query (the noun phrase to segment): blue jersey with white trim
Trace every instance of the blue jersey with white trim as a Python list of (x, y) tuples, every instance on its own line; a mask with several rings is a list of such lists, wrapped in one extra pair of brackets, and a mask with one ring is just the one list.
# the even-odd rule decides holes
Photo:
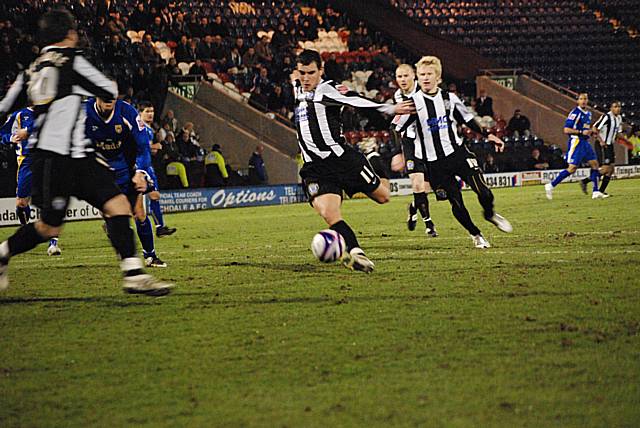
[[(31, 135), (35, 129), (35, 121), (34, 110), (28, 107), (15, 112), (11, 115), (0, 129), (0, 133), (2, 136), (2, 144), (13, 144), (10, 139), (21, 129), (27, 129), (28, 135)], [(29, 140), (28, 138), (15, 144), (15, 148), (19, 163), (27, 156), (29, 155)]]
[(116, 182), (121, 185), (129, 182), (136, 170), (142, 170), (148, 173), (151, 162), (150, 144), (145, 126), (136, 109), (129, 104), (121, 100), (116, 101), (111, 115), (106, 119), (102, 118), (97, 110), (95, 99), (91, 97), (86, 104), (86, 111), (87, 115), (86, 126), (87, 136), (91, 139), (96, 151), (106, 158), (109, 164), (116, 172)]
[[(569, 114), (565, 122), (564, 127), (578, 130), (581, 132), (590, 129), (591, 125), (592, 115), (590, 111), (585, 111), (576, 106)], [(589, 141), (589, 136), (581, 134), (579, 135), (573, 135), (569, 136), (569, 143), (577, 137), (581, 141)]]

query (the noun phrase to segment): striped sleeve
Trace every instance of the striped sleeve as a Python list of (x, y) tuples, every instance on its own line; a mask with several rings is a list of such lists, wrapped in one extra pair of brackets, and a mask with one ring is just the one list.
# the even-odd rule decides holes
[(394, 104), (380, 104), (361, 96), (357, 93), (348, 89), (345, 85), (335, 85), (331, 83), (326, 83), (320, 87), (321, 98), (318, 102), (326, 106), (342, 106), (346, 105), (358, 108), (366, 108), (375, 109), (382, 113), (390, 114), (390, 115), (394, 114), (395, 108)]
[(451, 92), (449, 95), (452, 105), (452, 110), (454, 110), (454, 116), (457, 111), (463, 119), (462, 123), (466, 123), (474, 119), (474, 115), (470, 113), (465, 105), (457, 95)]
[(607, 114), (603, 114), (594, 125), (598, 130), (602, 130), (603, 127), (609, 124), (610, 120), (609, 115)]
[(20, 73), (0, 103), (0, 114), (16, 110), (26, 106), (27, 102), (27, 86), (25, 83), (24, 73)]
[(74, 57), (73, 69), (75, 73), (75, 82), (84, 92), (79, 95), (94, 96), (108, 100), (114, 99), (118, 96), (117, 85), (109, 79), (90, 63), (87, 59), (80, 55)]
[(396, 115), (392, 121), (392, 125), (394, 126), (396, 131), (401, 133), (406, 131), (417, 119), (417, 114), (407, 114), (403, 115)]

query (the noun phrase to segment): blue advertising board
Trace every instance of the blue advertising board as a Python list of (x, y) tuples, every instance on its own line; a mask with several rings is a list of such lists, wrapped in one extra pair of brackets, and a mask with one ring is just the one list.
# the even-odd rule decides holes
[(291, 204), (307, 201), (301, 186), (297, 184), (291, 185), (280, 185), (253, 187), (215, 188), (190, 189), (161, 191), (160, 203), (164, 212), (176, 212), (227, 208)]

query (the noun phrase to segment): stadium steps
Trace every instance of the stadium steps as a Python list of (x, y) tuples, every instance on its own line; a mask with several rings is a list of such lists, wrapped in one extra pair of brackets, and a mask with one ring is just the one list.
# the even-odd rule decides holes
[[(258, 144), (264, 145), (265, 149), (263, 157), (269, 176), (269, 184), (289, 184), (298, 182), (297, 165), (294, 157), (296, 153), (296, 141), (294, 131), (282, 126), (281, 134), (283, 139), (279, 144), (272, 144), (272, 140), (263, 138), (266, 131), (260, 133), (252, 131), (250, 126), (240, 126), (240, 117), (246, 118), (253, 117), (244, 111), (247, 116), (236, 116), (230, 119), (231, 109), (221, 114), (222, 104), (215, 109), (209, 107), (217, 98), (211, 85), (202, 84), (194, 102), (171, 91), (168, 92), (164, 110), (172, 109), (180, 123), (192, 122), (196, 125), (201, 138), (200, 143), (205, 149), (210, 150), (213, 144), (219, 144), (228, 163), (236, 168), (247, 168), (249, 159)], [(234, 113), (243, 112), (238, 105)], [(243, 105), (248, 109), (249, 105)], [(271, 137), (276, 138), (272, 133)]]

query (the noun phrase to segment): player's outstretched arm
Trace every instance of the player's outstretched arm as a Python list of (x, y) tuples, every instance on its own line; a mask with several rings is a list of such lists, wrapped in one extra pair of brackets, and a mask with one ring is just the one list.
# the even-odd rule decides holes
[(357, 108), (364, 108), (375, 109), (382, 113), (394, 115), (396, 107), (405, 103), (397, 104), (378, 103), (360, 95), (356, 92), (341, 84), (337, 84), (334, 82), (329, 82), (329, 83), (319, 86), (317, 90), (321, 92), (322, 97), (319, 102), (327, 106), (351, 106)]

